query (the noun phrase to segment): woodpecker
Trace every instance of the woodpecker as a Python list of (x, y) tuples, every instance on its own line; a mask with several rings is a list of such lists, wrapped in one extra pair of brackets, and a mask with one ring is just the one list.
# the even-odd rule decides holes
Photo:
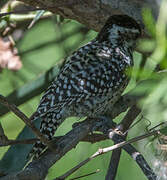
[[(141, 34), (141, 29), (139, 24), (132, 18), (126, 15), (113, 15), (108, 19), (96, 38), (74, 52), (68, 57), (66, 59), (64, 64), (63, 64), (57, 77), (48, 88), (41, 99), (38, 107), (31, 120), (35, 120), (41, 118), (40, 132), (49, 140), (51, 140), (56, 130), (65, 119), (71, 116), (96, 118), (107, 113), (108, 107), (112, 107), (116, 101), (117, 101), (128, 84), (130, 78), (126, 73), (127, 69), (133, 66), (133, 59), (132, 55), (136, 42), (137, 38), (139, 38)], [(38, 140), (33, 147), (32, 151), (30, 152), (30, 156), (34, 155), (34, 158), (38, 158), (39, 156), (46, 147), (47, 146)]]

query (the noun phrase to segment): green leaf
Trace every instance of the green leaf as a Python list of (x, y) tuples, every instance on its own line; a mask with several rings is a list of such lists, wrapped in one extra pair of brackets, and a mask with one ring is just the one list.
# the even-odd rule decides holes
[[(26, 156), (27, 158), (27, 155), (30, 151), (32, 149), (32, 145), (30, 144), (18, 144), (10, 147), (9, 150), (8, 150), (0, 161), (0, 172), (8, 173), (13, 172), (20, 171), (26, 165), (27, 161)], [(20, 133), (17, 138), (17, 140), (19, 140), (35, 138), (35, 137), (30, 128), (26, 126), (25, 126), (23, 130)], [(38, 120), (34, 122), (35, 126), (39, 128), (39, 126), (41, 119), (39, 118)]]
[(165, 128), (164, 126), (161, 130), (160, 128), (160, 132), (164, 135), (167, 135), (167, 126)]
[[(11, 102), (18, 106), (26, 102), (32, 98), (38, 95), (44, 91), (48, 86), (56, 77), (59, 71), (62, 61), (59, 61), (60, 64), (59, 64), (54, 67), (53, 67), (50, 69), (45, 73), (35, 80), (31, 82), (26, 84), (17, 90), (16, 90), (7, 96), (7, 99)], [(0, 117), (8, 112), (10, 111), (5, 107), (1, 105), (0, 106)]]
[(156, 26), (155, 19), (154, 19), (152, 14), (151, 9), (145, 8), (143, 10), (143, 18), (144, 24), (145, 24), (148, 31), (152, 36), (153, 37), (155, 38), (156, 36)]

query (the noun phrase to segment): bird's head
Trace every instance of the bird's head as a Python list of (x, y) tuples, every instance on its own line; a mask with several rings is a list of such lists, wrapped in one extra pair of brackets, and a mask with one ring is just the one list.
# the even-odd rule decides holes
[(112, 15), (114, 16), (110, 16), (101, 30), (97, 37), (97, 40), (100, 42), (105, 42), (103, 41), (111, 42), (115, 40), (115, 39), (119, 42), (125, 41), (129, 42), (130, 43), (128, 44), (133, 46), (133, 42), (135, 42), (137, 38), (141, 36), (141, 29), (139, 24), (132, 18), (126, 15)]

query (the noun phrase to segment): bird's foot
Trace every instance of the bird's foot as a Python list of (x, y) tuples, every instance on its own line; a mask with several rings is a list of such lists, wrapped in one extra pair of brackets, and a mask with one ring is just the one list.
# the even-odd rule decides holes
[(105, 134), (111, 129), (115, 128), (116, 124), (117, 123), (114, 123), (112, 119), (106, 116), (99, 116), (93, 125), (92, 128), (91, 132), (96, 131), (100, 131), (104, 133)]

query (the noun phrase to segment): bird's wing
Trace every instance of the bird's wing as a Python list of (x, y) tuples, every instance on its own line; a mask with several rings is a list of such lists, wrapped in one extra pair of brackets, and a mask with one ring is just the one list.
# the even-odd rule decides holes
[(38, 115), (43, 116), (48, 112), (53, 109), (59, 109), (64, 107), (64, 106), (72, 104), (74, 102), (79, 102), (90, 97), (96, 96), (100, 96), (104, 95), (113, 89), (117, 87), (118, 88), (122, 81), (122, 72), (119, 71), (119, 66), (113, 61), (111, 64), (112, 53), (106, 55), (104, 52), (100, 54), (96, 52), (90, 51), (91, 52), (82, 53), (82, 56), (78, 56), (74, 53), (68, 58), (66, 63), (61, 70), (57, 78), (46, 91), (41, 100), (37, 110)]

